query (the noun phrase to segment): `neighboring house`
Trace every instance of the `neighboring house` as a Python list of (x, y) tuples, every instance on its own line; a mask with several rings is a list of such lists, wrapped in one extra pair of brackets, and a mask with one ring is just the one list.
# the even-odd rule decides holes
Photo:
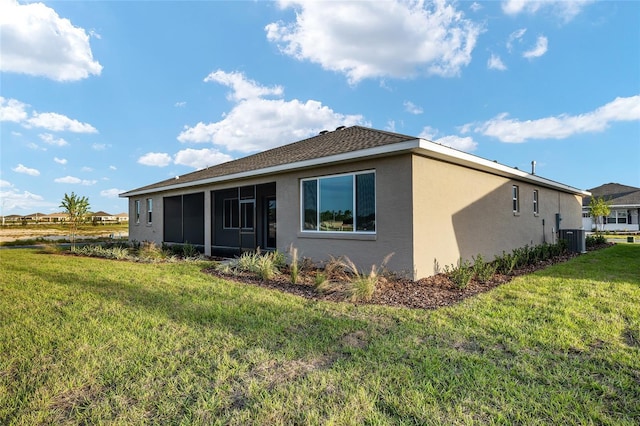
[(22, 221), (22, 216), (13, 214), (15, 215), (12, 215), (2, 216), (2, 223), (3, 225), (9, 223), (13, 224)]
[(206, 254), (233, 254), (258, 248), (286, 251), (292, 244), (301, 256), (320, 262), (332, 256), (347, 256), (363, 269), (379, 264), (388, 253), (395, 253), (388, 264), (389, 269), (417, 279), (435, 274), (444, 266), (480, 254), (486, 259), (521, 246), (555, 242), (559, 224), (564, 230), (581, 228), (582, 198), (590, 193), (419, 138), (356, 126), (319, 134), (311, 138), (132, 190), (119, 195), (129, 199), (129, 239), (162, 243), (188, 243), (201, 246)]
[[(598, 225), (598, 231), (602, 225), (605, 231), (640, 231), (640, 188), (616, 183), (608, 183), (589, 190), (593, 197), (603, 198), (608, 204), (610, 208), (610, 213), (608, 217), (602, 218), (602, 220)], [(590, 211), (589, 206), (591, 201), (591, 197), (585, 197), (583, 200), (583, 228), (587, 230), (596, 230), (596, 221), (590, 215)]]
[(68, 219), (68, 214), (66, 213), (54, 213), (43, 216), (40, 221), (46, 222), (57, 223), (66, 222)]
[(117, 222), (118, 220), (116, 216), (110, 214), (103, 211), (97, 211), (99, 212), (91, 213), (89, 215), (90, 221), (95, 222), (105, 223), (110, 222)]
[(115, 215), (116, 218), (118, 223), (128, 222), (129, 221), (129, 217), (128, 213), (123, 212)]
[(22, 221), (28, 223), (34, 222), (37, 223), (42, 221), (42, 218), (46, 216), (45, 214), (37, 212), (37, 213), (30, 214), (22, 216)]

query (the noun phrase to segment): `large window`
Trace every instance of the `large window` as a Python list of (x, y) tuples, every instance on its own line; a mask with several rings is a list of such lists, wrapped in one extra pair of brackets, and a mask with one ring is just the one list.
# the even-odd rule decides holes
[(625, 210), (611, 210), (610, 214), (606, 219), (606, 223), (611, 224), (626, 224), (628, 220), (628, 212)]
[(513, 185), (512, 188), (512, 205), (513, 211), (514, 213), (518, 213), (520, 212), (519, 199), (519, 188), (517, 185)]
[(375, 232), (375, 172), (365, 172), (307, 179), (301, 180), (301, 219), (303, 231), (356, 232)]

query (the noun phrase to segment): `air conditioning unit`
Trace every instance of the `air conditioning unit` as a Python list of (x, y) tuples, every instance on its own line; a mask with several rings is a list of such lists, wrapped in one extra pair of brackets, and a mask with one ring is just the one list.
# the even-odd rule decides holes
[(586, 231), (582, 229), (560, 229), (559, 232), (559, 239), (567, 241), (569, 251), (577, 253), (586, 253)]

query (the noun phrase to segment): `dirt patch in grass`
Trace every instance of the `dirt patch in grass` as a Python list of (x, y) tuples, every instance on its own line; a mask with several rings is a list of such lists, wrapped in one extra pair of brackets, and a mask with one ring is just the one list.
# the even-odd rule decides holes
[[(515, 270), (509, 275), (495, 274), (492, 279), (484, 283), (473, 280), (463, 289), (458, 288), (445, 274), (439, 274), (416, 281), (395, 277), (385, 277), (380, 280), (372, 297), (369, 301), (355, 302), (359, 304), (372, 304), (421, 309), (434, 309), (455, 304), (469, 297), (485, 292), (510, 281), (515, 277), (531, 273), (557, 263), (565, 262), (578, 254), (566, 254), (549, 260)], [(235, 273), (225, 274), (214, 268), (204, 270), (204, 272), (229, 280), (277, 290), (293, 294), (310, 299), (340, 302), (346, 301), (343, 293), (337, 292), (323, 294), (317, 291), (313, 283), (314, 273), (301, 274), (298, 284), (291, 284), (289, 274), (280, 274), (269, 280), (262, 280), (253, 274), (247, 273)], [(604, 244), (590, 249), (595, 250), (611, 246), (611, 244)]]

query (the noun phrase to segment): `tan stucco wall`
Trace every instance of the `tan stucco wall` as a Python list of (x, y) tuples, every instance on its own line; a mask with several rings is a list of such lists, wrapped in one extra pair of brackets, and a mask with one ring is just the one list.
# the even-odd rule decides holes
[[(494, 256), (518, 247), (555, 242), (555, 213), (562, 214), (561, 229), (581, 229), (581, 197), (525, 183), (412, 154), (404, 154), (396, 156), (308, 169), (278, 175), (163, 192), (129, 199), (129, 240), (162, 242), (163, 197), (200, 192), (205, 192), (205, 253), (209, 254), (211, 247), (210, 194), (212, 190), (272, 182), (276, 182), (277, 212), (277, 249), (286, 253), (292, 244), (298, 249), (299, 255), (320, 263), (332, 256), (349, 256), (361, 269), (369, 269), (373, 263), (378, 265), (387, 254), (394, 253), (388, 265), (389, 269), (405, 274), (414, 279), (437, 274), (436, 262), (440, 268), (456, 262), (460, 257), (468, 259), (478, 254), (491, 261)], [(300, 179), (375, 169), (376, 175), (376, 233), (372, 235), (309, 233), (300, 231)], [(514, 215), (512, 209), (511, 188), (514, 183), (520, 186), (520, 214)], [(146, 198), (153, 198), (154, 218), (152, 225), (146, 225)], [(533, 212), (533, 189), (539, 190), (540, 213), (536, 216)], [(134, 201), (140, 199), (142, 208), (140, 224), (135, 223)]]
[[(292, 244), (298, 249), (300, 256), (308, 257), (317, 262), (328, 260), (330, 256), (338, 257), (346, 255), (362, 269), (369, 270), (373, 264), (378, 265), (388, 253), (394, 253), (387, 265), (391, 270), (411, 274), (413, 270), (411, 203), (411, 157), (406, 155), (312, 169), (287, 174), (279, 177), (276, 182), (277, 199), (278, 249), (285, 250)], [(312, 233), (300, 231), (300, 179), (360, 171), (376, 170), (376, 235), (362, 235), (332, 234), (321, 232)]]
[[(456, 263), (460, 257), (469, 260), (480, 253), (486, 260), (493, 260), (495, 256), (522, 246), (554, 242), (555, 214), (560, 213), (562, 217), (561, 229), (581, 229), (581, 197), (478, 171), (415, 155), (413, 161), (414, 260), (417, 277), (432, 275), (445, 266)], [(519, 185), (520, 199), (520, 214), (514, 214), (512, 207), (512, 188), (514, 184)], [(539, 215), (533, 213), (533, 192), (536, 188), (539, 192)]]

